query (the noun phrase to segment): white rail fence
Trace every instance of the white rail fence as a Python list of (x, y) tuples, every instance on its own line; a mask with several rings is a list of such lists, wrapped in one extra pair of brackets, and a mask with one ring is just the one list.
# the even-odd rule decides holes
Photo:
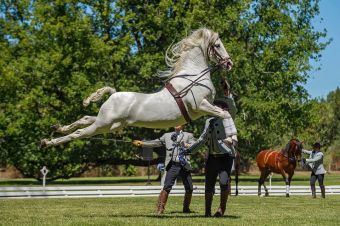
[[(161, 186), (57, 186), (37, 187), (11, 186), (13, 187), (0, 187), (0, 199), (9, 198), (68, 198), (75, 197), (73, 198), (86, 197), (130, 197), (153, 196), (157, 196), (162, 188)], [(292, 196), (297, 195), (310, 195), (311, 191), (309, 186), (290, 186), (290, 193)], [(286, 186), (268, 186), (270, 196), (285, 196)], [(239, 186), (239, 195), (257, 195), (257, 186)], [(332, 186), (326, 186), (326, 195), (340, 195), (340, 185), (334, 185)], [(182, 195), (185, 191), (183, 186), (175, 186), (171, 192), (172, 195)], [(204, 186), (194, 186), (194, 195), (204, 195)], [(219, 194), (219, 187), (216, 185), (216, 194)], [(232, 196), (235, 192), (234, 187), (232, 187)], [(320, 189), (317, 187), (317, 193), (320, 193)], [(262, 190), (262, 194), (264, 194), (264, 190)]]

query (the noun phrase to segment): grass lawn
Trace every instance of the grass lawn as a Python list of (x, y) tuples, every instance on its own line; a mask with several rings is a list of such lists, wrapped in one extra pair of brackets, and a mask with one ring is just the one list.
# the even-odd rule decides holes
[[(194, 196), (191, 207), (194, 213), (188, 214), (180, 213), (182, 205), (182, 201), (183, 197), (174, 196), (170, 196), (166, 208), (166, 212), (163, 216), (159, 217), (154, 214), (156, 197), (122, 198), (81, 198), (59, 199), (22, 199), (0, 200), (0, 225), (103, 225), (170, 225), (177, 226), (184, 225), (188, 226), (193, 225), (262, 225), (339, 225), (340, 201), (339, 196), (328, 196), (324, 199), (318, 198), (313, 200), (308, 196), (294, 196), (290, 198), (280, 197), (262, 197), (248, 196), (230, 197), (227, 212), (227, 216), (223, 218), (204, 218), (204, 196)], [(219, 196), (216, 196), (214, 200), (213, 211), (217, 209)]]

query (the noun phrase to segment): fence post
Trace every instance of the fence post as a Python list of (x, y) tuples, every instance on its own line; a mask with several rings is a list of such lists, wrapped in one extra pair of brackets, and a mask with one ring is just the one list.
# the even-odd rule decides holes
[(46, 180), (46, 176), (49, 171), (46, 167), (47, 166), (42, 166), (44, 167), (40, 170), (43, 176), (43, 190), (45, 191)]

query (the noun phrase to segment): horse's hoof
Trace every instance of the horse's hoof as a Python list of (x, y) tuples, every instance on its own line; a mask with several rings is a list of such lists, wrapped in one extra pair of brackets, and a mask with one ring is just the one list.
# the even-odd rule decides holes
[(265, 197), (268, 197), (269, 195), (269, 193), (265, 193)]
[(52, 125), (50, 128), (56, 131), (61, 127), (60, 124), (54, 124), (56, 125)]
[(86, 98), (83, 102), (83, 106), (86, 107), (90, 104), (90, 101), (87, 99)]
[(40, 148), (46, 148), (47, 146), (47, 144), (48, 140), (46, 139), (42, 139), (40, 142)]
[(288, 194), (286, 194), (286, 197), (289, 198), (291, 196)]

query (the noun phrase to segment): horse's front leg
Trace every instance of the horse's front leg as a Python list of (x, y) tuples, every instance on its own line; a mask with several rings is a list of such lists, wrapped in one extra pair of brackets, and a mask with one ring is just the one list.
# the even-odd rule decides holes
[(286, 186), (286, 197), (287, 197), (291, 196), (289, 194), (290, 191), (288, 190), (290, 189), (289, 185), (290, 183), (286, 175), (285, 170), (284, 172), (282, 169), (281, 174), (285, 182)]
[(225, 111), (219, 107), (212, 105), (207, 99), (203, 99), (199, 106), (198, 105), (198, 109), (210, 115), (216, 116), (218, 117), (228, 119), (226, 118), (231, 118), (231, 116), (229, 112), (227, 111)]
[(294, 170), (291, 174), (288, 174), (288, 196), (290, 192), (290, 186), (292, 178), (294, 174)]

